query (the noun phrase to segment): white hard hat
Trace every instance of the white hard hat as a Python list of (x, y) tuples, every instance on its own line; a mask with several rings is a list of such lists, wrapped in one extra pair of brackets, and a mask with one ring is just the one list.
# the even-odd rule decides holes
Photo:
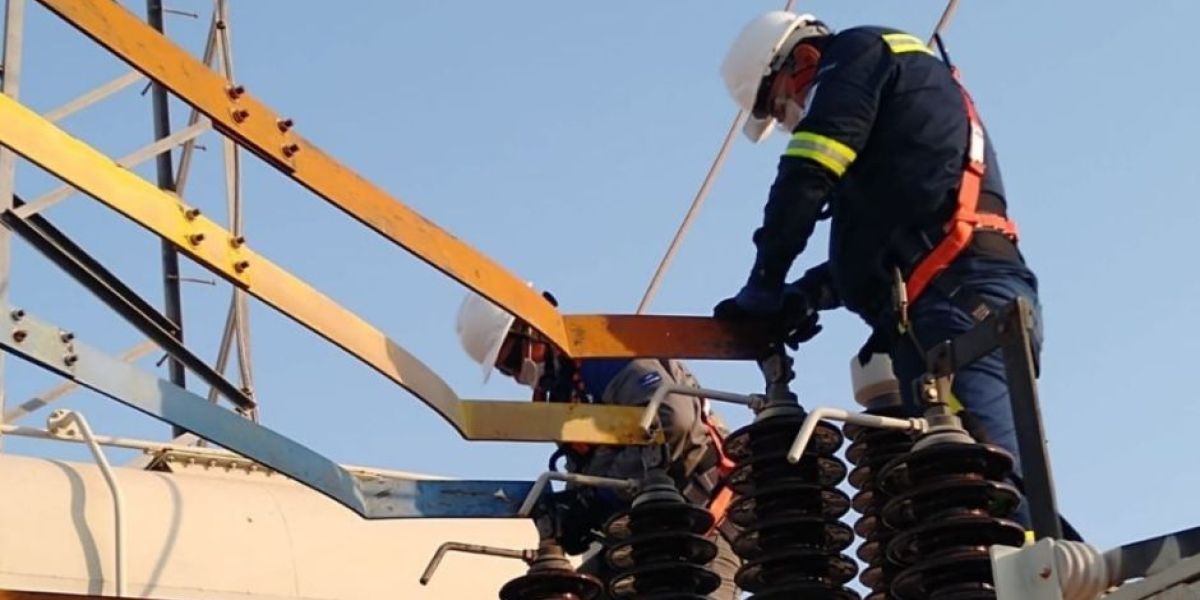
[[(763, 78), (773, 73), (780, 65), (780, 59), (800, 41), (809, 37), (827, 35), (830, 31), (811, 14), (797, 14), (784, 11), (773, 11), (754, 18), (744, 27), (730, 48), (721, 66), (721, 75), (730, 94), (739, 107), (748, 112), (753, 110)], [(743, 127), (743, 133), (755, 144), (767, 137), (775, 124), (775, 119), (771, 117), (760, 119), (750, 115)]]
[(473, 292), (469, 292), (459, 308), (456, 323), (456, 329), (462, 349), (483, 368), (483, 381), (487, 381), (495, 365), (498, 355), (511, 327), (515, 320), (514, 316), (485, 298)]

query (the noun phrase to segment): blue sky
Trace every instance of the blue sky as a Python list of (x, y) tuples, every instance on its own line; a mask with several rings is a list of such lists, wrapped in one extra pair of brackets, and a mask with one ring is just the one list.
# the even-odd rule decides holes
[[(231, 23), (238, 80), (279, 111), (293, 117), (301, 133), (431, 219), (558, 297), (569, 312), (632, 312), (735, 112), (716, 73), (726, 46), (743, 22), (777, 2), (453, 3), (357, 2), (334, 14), (328, 1), (234, 2)], [(1200, 479), (1187, 462), (1198, 451), (1195, 358), (1200, 353), (1194, 232), (1200, 224), (1194, 142), (1198, 134), (1191, 24), (1200, 19), (1200, 4), (1163, 0), (1131, 10), (1127, 2), (1048, 3), (965, 3), (946, 38), (995, 140), (1025, 254), (1041, 279), (1047, 338), (1041, 389), (1061, 507), (1088, 537), (1103, 547), (1196, 524), (1197, 512), (1184, 500), (1200, 492)], [(408, 394), (265, 306), (252, 305), (256, 381), (266, 424), (340, 461), (476, 478), (532, 478), (544, 466), (550, 445), (467, 444)], [(374, 323), (438, 371), (464, 397), (520, 399), (526, 392), (495, 377), (486, 387), (454, 338), (453, 318), (464, 290), (251, 157), (245, 160), (246, 234), (252, 246)], [(751, 240), (783, 141), (777, 137), (758, 147), (739, 141), (652, 308), (659, 313), (702, 314), (741, 285), (752, 259)], [(123, 72), (119, 62), (35, 4), (29, 11), (23, 101), (44, 111)], [(12, 301), (115, 354), (139, 341), (136, 332), (20, 241), (15, 242)], [(159, 301), (158, 241), (88, 198), (75, 196), (46, 215), (152, 300)], [(852, 406), (847, 363), (868, 332), (853, 316), (827, 315), (825, 332), (798, 354), (798, 391), (806, 405)], [(135, 87), (62, 125), (114, 157), (150, 141), (149, 100)], [(882, 23), (926, 35), (942, 10), (942, 1), (826, 2), (802, 4), (836, 28)], [(228, 289), (190, 283), (184, 288), (189, 346), (214, 357)], [(166, 427), (106, 400), (81, 392), (62, 404), (82, 410), (102, 433), (163, 438)], [(209, 215), (224, 215), (218, 138), (208, 134), (186, 199)], [(693, 363), (705, 386), (751, 392), (761, 386), (753, 365), (739, 363)], [(10, 406), (55, 382), (52, 377), (10, 358), (6, 363)], [(208, 20), (170, 16), (167, 28), (194, 52), (201, 49)], [(9, 438), (6, 450), (85, 459), (84, 451)], [(26, 164), (18, 171), (17, 190), (29, 199), (56, 184)], [(823, 230), (796, 270), (821, 260)], [(749, 419), (740, 409), (721, 409), (735, 426)], [(171, 7), (207, 13), (205, 2), (181, 2)], [(184, 264), (187, 276), (208, 277), (199, 266)], [(172, 106), (177, 128), (187, 115), (179, 103)], [(165, 376), (150, 357), (140, 364)], [(152, 166), (137, 171), (153, 181)]]

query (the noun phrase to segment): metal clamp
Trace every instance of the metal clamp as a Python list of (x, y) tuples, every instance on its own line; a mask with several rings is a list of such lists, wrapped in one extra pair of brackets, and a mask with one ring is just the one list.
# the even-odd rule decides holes
[(903, 419), (851, 412), (841, 409), (825, 407), (819, 407), (810, 412), (804, 422), (787, 455), (787, 460), (791, 463), (797, 463), (802, 457), (820, 421), (827, 419), (853, 424), (858, 426), (923, 433), (928, 430), (929, 424), (924, 418), (911, 418)]
[(640, 428), (649, 436), (654, 432), (654, 423), (659, 409), (667, 394), (677, 394), (709, 399), (747, 406), (757, 412), (766, 401), (762, 396), (752, 395), (746, 395), (676, 384), (660, 385), (655, 391), (650, 401), (644, 410), (640, 423)]
[(499, 557), (518, 559), (530, 564), (537, 558), (537, 551), (532, 549), (519, 550), (456, 542), (446, 542), (439, 547), (424, 570), (420, 580), (421, 585), (427, 585), (432, 578), (447, 553), (453, 551)]
[(556, 471), (547, 471), (539, 476), (517, 512), (519, 517), (530, 517), (539, 499), (551, 481), (559, 481), (594, 487), (598, 487), (622, 490), (635, 494), (641, 486), (637, 480), (629, 479), (618, 479), (571, 473), (564, 473)]

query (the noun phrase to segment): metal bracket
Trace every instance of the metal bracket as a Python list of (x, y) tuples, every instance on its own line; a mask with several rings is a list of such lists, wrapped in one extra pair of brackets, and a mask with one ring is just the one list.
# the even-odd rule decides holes
[(319, 492), (368, 519), (419, 518), (517, 518), (520, 504), (532, 490), (533, 482), (507, 481), (416, 480), (373, 475), (356, 477), (329, 459), (274, 431), (240, 417), (166, 381), (65, 336), (60, 329), (16, 309), (0, 304), (8, 318), (0, 318), (0, 344), (5, 350), (151, 416), (177, 426), (275, 470)]
[(117, 3), (64, 0), (39, 0), (43, 5), (139, 71), (212, 119), (214, 127), (306, 188), (438, 270), (489, 299), (526, 322), (574, 358), (624, 357), (754, 359), (761, 350), (764, 327), (733, 325), (702, 317), (652, 317), (617, 315), (578, 315), (565, 317), (520, 278), (411, 209), (296, 134), (291, 121), (267, 106), (241, 85), (227, 80)]
[(4, 145), (169, 242), (199, 264), (331, 342), (416, 396), (451, 424), (465, 439), (576, 442), (594, 444), (647, 444), (637, 425), (639, 411), (635, 407), (516, 402), (473, 402), (461, 400), (448, 385), (429, 368), (366, 321), (248, 247), (241, 239), (130, 171), (116, 166), (112, 160), (51, 124), (30, 109), (4, 96), (0, 96), (0, 142)]
[(1058, 512), (1044, 430), (1038, 400), (1036, 380), (1036, 365), (1033, 359), (1033, 308), (1025, 298), (1018, 298), (1012, 303), (993, 313), (969, 331), (936, 346), (926, 354), (928, 374), (944, 384), (954, 372), (999, 349), (1002, 351), (1023, 472), (1024, 490), (1030, 504), (1034, 531), (1037, 539), (1063, 537), (1061, 521)]
[[(136, 328), (210, 385), (218, 389), (221, 394), (243, 410), (253, 409), (257, 404), (240, 389), (207, 364), (203, 359), (193, 353), (175, 337), (179, 328), (133, 290), (43, 217), (36, 214), (22, 219), (14, 210), (5, 210), (0, 216), (4, 224), (91, 292)], [(24, 206), (24, 202), (14, 196), (16, 206)]]

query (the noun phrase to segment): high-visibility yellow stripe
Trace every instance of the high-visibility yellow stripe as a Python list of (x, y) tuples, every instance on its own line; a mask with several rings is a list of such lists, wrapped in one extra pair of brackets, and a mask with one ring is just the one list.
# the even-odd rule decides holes
[(899, 54), (913, 52), (921, 52), (932, 55), (933, 53), (923, 41), (913, 35), (901, 33), (895, 33), (891, 34), (885, 34), (882, 36), (884, 40), (889, 46), (894, 54)]
[(810, 132), (801, 132), (794, 133), (784, 154), (785, 156), (807, 158), (816, 162), (826, 167), (839, 177), (843, 175), (857, 156), (855, 151), (836, 139)]
[(952, 413), (957, 414), (965, 410), (965, 408), (959, 399), (952, 393), (946, 398), (946, 405), (951, 409)]

